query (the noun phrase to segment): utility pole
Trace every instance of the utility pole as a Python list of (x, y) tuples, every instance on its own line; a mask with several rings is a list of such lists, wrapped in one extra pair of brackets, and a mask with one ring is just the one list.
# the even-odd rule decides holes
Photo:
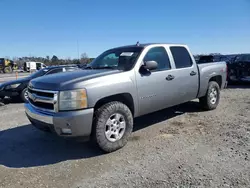
[(79, 51), (79, 43), (77, 38), (77, 48), (78, 60), (80, 60)]

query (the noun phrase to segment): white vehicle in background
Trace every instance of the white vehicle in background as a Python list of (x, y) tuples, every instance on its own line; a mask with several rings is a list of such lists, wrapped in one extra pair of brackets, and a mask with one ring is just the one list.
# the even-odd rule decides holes
[(30, 72), (31, 70), (33, 72), (41, 69), (47, 67), (44, 63), (40, 62), (25, 62), (24, 65), (24, 71)]

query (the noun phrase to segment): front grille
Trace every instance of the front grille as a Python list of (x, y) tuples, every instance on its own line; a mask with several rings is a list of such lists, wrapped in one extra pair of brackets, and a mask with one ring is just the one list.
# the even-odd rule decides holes
[(28, 92), (33, 93), (40, 96), (53, 98), (54, 97), (54, 93), (47, 93), (34, 90), (30, 89), (31, 88), (28, 88)]
[(46, 103), (38, 102), (34, 102), (33, 100), (29, 100), (30, 103), (34, 106), (41, 108), (50, 110), (54, 110), (54, 106), (55, 105)]
[(32, 88), (29, 87), (28, 90), (29, 101), (32, 106), (41, 110), (51, 112), (57, 112), (58, 110), (58, 102), (57, 104), (58, 98), (57, 96), (58, 92), (56, 91), (44, 90)]

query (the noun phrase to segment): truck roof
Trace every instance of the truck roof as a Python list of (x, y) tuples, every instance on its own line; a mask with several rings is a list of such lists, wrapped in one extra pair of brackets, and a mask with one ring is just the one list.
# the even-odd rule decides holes
[(48, 66), (45, 68), (50, 69), (62, 67), (77, 67), (77, 65), (69, 64), (71, 65), (54, 65)]
[(130, 45), (126, 45), (113, 48), (112, 49), (127, 48), (133, 47), (136, 48), (136, 47), (139, 48), (144, 48), (151, 45), (168, 45), (172, 46), (174, 45), (179, 46), (183, 46), (187, 47), (188, 46), (184, 44), (170, 43), (143, 43), (138, 45), (136, 44)]

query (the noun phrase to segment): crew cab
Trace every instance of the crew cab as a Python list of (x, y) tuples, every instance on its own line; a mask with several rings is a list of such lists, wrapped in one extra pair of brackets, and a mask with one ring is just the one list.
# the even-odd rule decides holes
[(134, 123), (133, 122), (134, 118), (167, 108), (173, 106), (198, 98), (202, 107), (207, 110), (212, 110), (216, 108), (220, 100), (220, 90), (226, 86), (227, 68), (225, 62), (208, 63), (197, 65), (187, 45), (169, 44), (160, 44), (139, 44), (119, 47), (107, 50), (100, 55), (82, 71), (73, 73), (62, 73), (34, 79), (30, 81), (28, 91), (29, 99), (29, 103), (25, 104), (26, 114), (32, 124), (39, 129), (45, 131), (51, 131), (59, 136), (66, 137), (85, 137), (90, 138), (105, 152), (111, 152), (119, 149), (126, 145), (128, 139), (132, 132)]

